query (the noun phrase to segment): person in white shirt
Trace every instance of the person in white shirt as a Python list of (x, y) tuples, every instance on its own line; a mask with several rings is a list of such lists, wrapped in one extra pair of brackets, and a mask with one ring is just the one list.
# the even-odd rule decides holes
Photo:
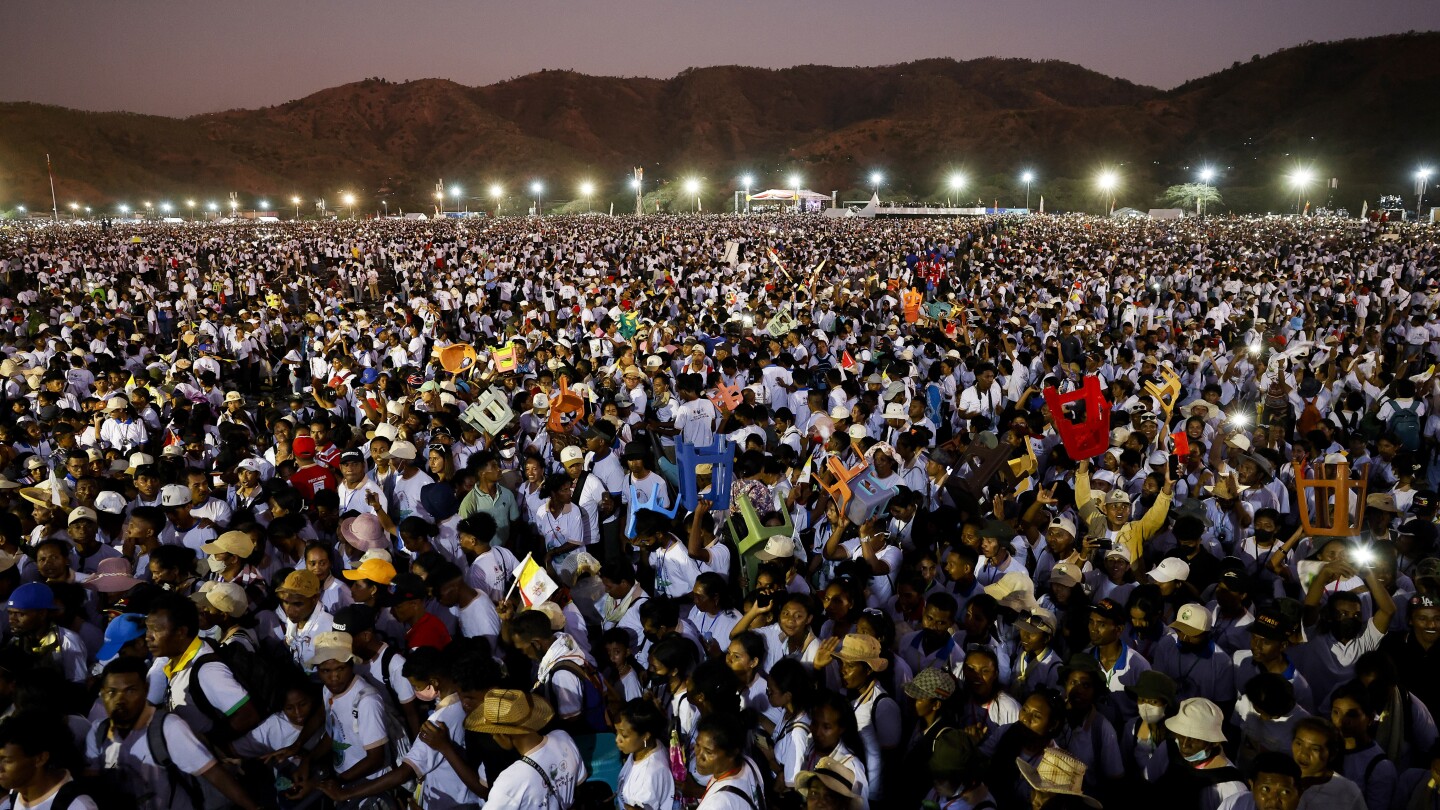
[(66, 724), (56, 722), (53, 715), (27, 712), (8, 717), (0, 726), (0, 756), (6, 763), (0, 771), (0, 788), (10, 792), (13, 810), (58, 810), (62, 806), (67, 810), (97, 810), (99, 804), (74, 781), (69, 771), (60, 766), (63, 753), (72, 750), (75, 742)]
[[(180, 717), (155, 708), (147, 702), (148, 665), (141, 659), (121, 656), (116, 658), (105, 668), (101, 683), (100, 698), (106, 714), (94, 723), (86, 742), (86, 759), (94, 770), (111, 770), (122, 775), (121, 783), (136, 794), (137, 806), (143, 810), (191, 810), (200, 796), (197, 784), (177, 784), (171, 774), (184, 774), (186, 779), (203, 778), (233, 804), (246, 810), (255, 810), (258, 806), (225, 768), (219, 766), (206, 746)], [(150, 742), (156, 734), (162, 735), (169, 763), (158, 761)]]
[(666, 717), (651, 700), (638, 698), (627, 702), (620, 711), (615, 724), (616, 746), (625, 760), (620, 772), (617, 796), (620, 805), (627, 810), (669, 810), (674, 800), (674, 778), (670, 769), (666, 730)]
[(357, 673), (357, 660), (352, 651), (352, 637), (347, 633), (331, 631), (320, 635), (315, 642), (313, 655), (304, 662), (319, 678), (324, 686), (327, 707), (326, 730), (333, 741), (336, 754), (335, 780), (342, 784), (356, 782), (367, 777), (384, 775), (389, 769), (391, 729), (387, 728), (384, 701), (379, 692)]
[(490, 735), (499, 747), (514, 752), (522, 758), (503, 770), (492, 783), (486, 805), (501, 810), (565, 810), (573, 805), (576, 787), (589, 777), (588, 770), (573, 739), (564, 731), (541, 732), (554, 717), (554, 709), (543, 697), (518, 690), (492, 689), (486, 695), (480, 707), (470, 713), (465, 722), (465, 730)]

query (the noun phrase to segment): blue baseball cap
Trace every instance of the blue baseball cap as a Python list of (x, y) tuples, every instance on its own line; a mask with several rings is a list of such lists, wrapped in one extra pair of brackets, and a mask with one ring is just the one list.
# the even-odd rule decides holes
[(378, 382), (379, 372), (374, 368), (366, 368), (362, 372), (361, 379), (362, 384), (372, 384)]
[(47, 610), (55, 608), (56, 602), (52, 590), (44, 583), (35, 582), (22, 585), (14, 590), (7, 604), (8, 609), (29, 610)]
[(137, 639), (143, 638), (145, 634), (145, 616), (141, 614), (128, 613), (119, 615), (109, 623), (104, 634), (104, 642), (97, 655), (97, 660), (106, 663), (118, 656), (121, 649), (127, 644)]

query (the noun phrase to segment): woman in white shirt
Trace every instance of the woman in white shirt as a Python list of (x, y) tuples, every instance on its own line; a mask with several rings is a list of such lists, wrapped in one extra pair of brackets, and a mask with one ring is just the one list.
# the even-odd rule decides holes
[(651, 700), (638, 698), (627, 702), (620, 711), (615, 726), (616, 746), (626, 759), (620, 771), (617, 797), (622, 810), (669, 810), (675, 799), (675, 786), (670, 767), (668, 748), (664, 743), (666, 718)]
[(744, 753), (747, 731), (738, 715), (718, 712), (701, 719), (697, 730), (696, 755), (696, 767), (699, 774), (710, 779), (697, 810), (750, 810), (765, 806), (763, 778), (759, 769)]

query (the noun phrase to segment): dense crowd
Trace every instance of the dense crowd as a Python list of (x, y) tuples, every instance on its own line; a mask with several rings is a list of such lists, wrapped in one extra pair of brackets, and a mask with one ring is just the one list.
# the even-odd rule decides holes
[(1437, 483), (1440, 269), (1434, 229), (1329, 219), (1213, 218), (1162, 223), (1067, 217), (886, 221), (767, 215), (241, 224), (31, 224), (0, 227), (0, 626), (0, 784), (16, 810), (99, 810), (221, 807), (702, 809), (1130, 807), (1407, 810), (1440, 806)]

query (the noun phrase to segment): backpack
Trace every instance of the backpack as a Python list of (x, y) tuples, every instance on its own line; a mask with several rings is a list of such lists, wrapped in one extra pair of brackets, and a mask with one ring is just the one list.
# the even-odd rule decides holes
[[(175, 764), (170, 754), (164, 734), (164, 723), (171, 713), (162, 708), (157, 708), (146, 728), (146, 739), (150, 754), (156, 765), (164, 769), (171, 786), (171, 795), (166, 797), (154, 797), (167, 806), (173, 805), (177, 790), (184, 790), (194, 808), (203, 808), (205, 804), (203, 796), (194, 777), (181, 771)], [(111, 729), (111, 720), (107, 717), (99, 723), (93, 733), (96, 749), (103, 752)], [(127, 797), (133, 785), (122, 781), (120, 789)], [(124, 776), (117, 772), (117, 777), (124, 781)], [(103, 794), (110, 795), (111, 791), (107, 789)], [(108, 774), (108, 769), (102, 769), (102, 773)]]
[[(76, 800), (82, 797), (88, 797), (102, 810), (133, 810), (137, 804), (129, 799), (126, 795), (109, 790), (97, 790), (101, 785), (95, 780), (86, 779), (78, 780), (72, 776), (72, 780), (61, 786), (49, 804), (50, 810), (69, 810)], [(6, 794), (10, 808), (17, 807), (18, 792), (12, 791)]]
[(1297, 427), (1301, 435), (1303, 436), (1318, 428), (1323, 418), (1315, 404), (1316, 397), (1305, 401), (1304, 407), (1297, 422)]
[[(597, 671), (592, 667), (565, 660), (555, 666), (553, 672), (564, 671), (573, 674), (582, 684), (582, 707), (580, 716), (567, 722), (580, 733), (605, 733), (614, 730), (609, 716), (608, 693), (603, 680)], [(559, 704), (555, 697), (552, 681), (547, 681), (550, 702), (558, 709)]]
[(200, 670), (205, 664), (220, 663), (227, 667), (236, 681), (246, 692), (261, 718), (269, 717), (283, 708), (285, 675), (296, 667), (288, 658), (282, 662), (272, 657), (265, 657), (240, 644), (227, 644), (217, 647), (211, 645), (211, 650), (198, 656), (191, 669), (192, 675), (187, 693), (194, 706), (213, 722), (212, 735), (218, 733), (220, 738), (225, 738), (229, 731), (228, 719), (222, 710), (212, 705), (198, 684)]
[(1393, 400), (1391, 403), (1394, 410), (1388, 422), (1387, 428), (1396, 435), (1405, 450), (1412, 452), (1419, 449), (1421, 437), (1418, 413), (1419, 402), (1412, 401), (1411, 406), (1403, 407)]

